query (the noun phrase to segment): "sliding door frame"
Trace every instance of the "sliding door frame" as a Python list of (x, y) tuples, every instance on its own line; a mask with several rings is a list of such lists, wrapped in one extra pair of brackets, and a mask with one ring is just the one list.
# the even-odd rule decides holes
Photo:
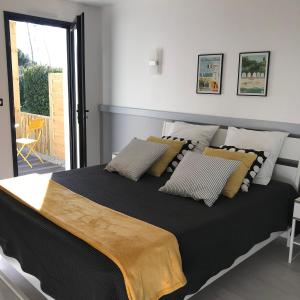
[(18, 172), (17, 153), (15, 121), (14, 98), (12, 64), (10, 30), (9, 21), (16, 21), (25, 22), (62, 28), (67, 30), (66, 37), (67, 46), (68, 80), (69, 111), (70, 131), (70, 152), (71, 168), (76, 168), (76, 133), (73, 132), (76, 127), (76, 109), (74, 106), (75, 99), (73, 93), (73, 85), (72, 80), (73, 76), (71, 67), (72, 53), (71, 42), (69, 33), (73, 24), (72, 22), (58, 20), (28, 15), (5, 11), (4, 12), (4, 20), (5, 36), (7, 60), (8, 87), (9, 89), (9, 99), (11, 134), (11, 141), (13, 161), (13, 172), (14, 176), (18, 176)]
[[(71, 45), (71, 50), (75, 51), (75, 46), (76, 48), (77, 55), (76, 58), (73, 52), (70, 56), (75, 57), (73, 63), (76, 64), (77, 62), (77, 79), (77, 88), (78, 98), (78, 105), (76, 109), (77, 112), (79, 139), (78, 143), (79, 147), (79, 167), (82, 168), (87, 166), (87, 153), (86, 130), (86, 126), (87, 112), (89, 112), (86, 108), (86, 100), (85, 77), (85, 44), (84, 21), (84, 13), (77, 16), (73, 22), (73, 26), (70, 31)], [(77, 44), (75, 45), (75, 35), (77, 39)], [(71, 74), (75, 74), (74, 72)]]

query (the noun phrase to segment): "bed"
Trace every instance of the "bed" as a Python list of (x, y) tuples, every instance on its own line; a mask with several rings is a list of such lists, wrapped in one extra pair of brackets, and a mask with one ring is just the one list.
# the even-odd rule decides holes
[[(177, 237), (183, 262), (183, 267), (188, 283), (185, 287), (161, 299), (183, 299), (186, 295), (195, 293), (208, 279), (232, 265), (236, 258), (244, 254), (254, 245), (268, 238), (272, 232), (285, 231), (290, 223), (294, 199), (297, 195), (294, 188), (289, 184), (273, 181), (267, 186), (256, 185), (247, 193), (239, 193), (235, 199), (220, 198), (213, 209), (189, 199), (165, 194), (156, 191), (168, 179), (168, 175), (158, 178), (146, 175), (138, 184), (118, 175), (106, 172), (101, 165), (84, 169), (70, 171), (54, 174), (52, 178), (70, 189), (99, 203), (172, 232)], [(11, 200), (8, 195), (0, 192), (0, 243), (5, 254), (17, 258), (23, 269), (40, 279), (42, 289), (56, 299), (127, 299), (122, 275), (116, 266), (106, 257), (83, 242), (19, 203)]]
[[(274, 180), (267, 186), (253, 185), (248, 193), (239, 192), (232, 200), (221, 196), (212, 209), (190, 199), (157, 192), (159, 188), (166, 182), (170, 175), (166, 174), (159, 178), (146, 175), (137, 183), (115, 174), (105, 171), (103, 165), (53, 174), (52, 179), (75, 192), (103, 205), (167, 230), (175, 235), (178, 241), (183, 264), (183, 270), (187, 278), (187, 284), (182, 288), (162, 298), (166, 300), (188, 299), (195, 293), (209, 284), (243, 260), (284, 232), (288, 233), (293, 209), (293, 201), (299, 195), (296, 191), (299, 187), (299, 164), (300, 142), (295, 136), (286, 139), (273, 175)], [(24, 270), (40, 279), (42, 291), (56, 299), (128, 300), (122, 275), (117, 266), (108, 258), (84, 242), (60, 228), (30, 209), (13, 200), (6, 194), (0, 191), (0, 245), (6, 255), (17, 259)], [(215, 147), (223, 143), (227, 129), (219, 129), (212, 143)]]

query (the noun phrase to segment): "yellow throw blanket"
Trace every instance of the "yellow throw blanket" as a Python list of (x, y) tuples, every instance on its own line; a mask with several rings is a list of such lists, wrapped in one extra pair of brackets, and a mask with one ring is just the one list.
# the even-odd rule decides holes
[(119, 268), (123, 275), (129, 300), (155, 300), (185, 285), (186, 280), (182, 270), (182, 263), (177, 240), (173, 234), (165, 230), (98, 204), (41, 175), (34, 174), (26, 176), (3, 180), (0, 180), (0, 189), (4, 191), (20, 202), (36, 211), (57, 225), (81, 239), (111, 259)]

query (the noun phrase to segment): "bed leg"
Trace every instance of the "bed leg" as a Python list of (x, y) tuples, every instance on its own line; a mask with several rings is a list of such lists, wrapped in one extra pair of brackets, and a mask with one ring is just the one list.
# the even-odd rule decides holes
[(294, 240), (295, 235), (296, 219), (293, 219), (292, 224), (291, 236), (290, 241), (289, 257), (288, 261), (289, 263), (290, 265), (292, 261), (293, 252)]
[(287, 231), (287, 243), (286, 245), (289, 249), (290, 245), (291, 235), (292, 228), (289, 228)]

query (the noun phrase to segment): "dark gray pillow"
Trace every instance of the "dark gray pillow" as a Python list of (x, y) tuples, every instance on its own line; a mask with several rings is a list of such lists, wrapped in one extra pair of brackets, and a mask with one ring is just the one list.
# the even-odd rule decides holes
[(207, 206), (211, 207), (218, 198), (230, 176), (240, 164), (240, 161), (223, 159), (223, 158), (208, 156), (198, 153), (189, 151), (184, 157), (181, 162), (175, 170), (173, 174), (163, 187), (160, 188), (159, 191), (180, 196), (193, 198), (195, 200), (203, 200)]
[(134, 138), (105, 168), (110, 172), (117, 172), (121, 175), (137, 182), (141, 176), (149, 169), (154, 162), (162, 156), (169, 147), (169, 145), (151, 142), (138, 139)]

